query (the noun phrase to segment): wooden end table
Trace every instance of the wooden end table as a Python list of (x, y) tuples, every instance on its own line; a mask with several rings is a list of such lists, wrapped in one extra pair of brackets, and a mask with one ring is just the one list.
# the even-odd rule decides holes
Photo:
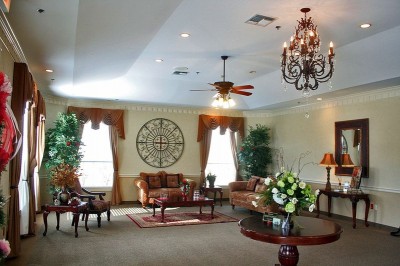
[(207, 197), (208, 193), (208, 192), (212, 192), (214, 195), (213, 200), (214, 198), (214, 202), (216, 202), (216, 193), (218, 192), (220, 196), (220, 206), (222, 206), (222, 202), (223, 194), (222, 187), (216, 186), (212, 187), (200, 187), (201, 193), (205, 196)]
[(289, 233), (289, 235), (285, 236), (281, 234), (281, 225), (277, 226), (267, 224), (262, 221), (261, 217), (257, 216), (252, 216), (241, 220), (238, 225), (239, 225), (242, 234), (252, 239), (264, 242), (276, 244), (281, 244), (278, 255), (279, 261), (283, 266), (296, 266), (299, 260), (298, 245), (317, 245), (330, 243), (339, 239), (342, 232), (341, 226), (336, 223), (330, 221), (309, 217), (298, 216), (294, 219), (301, 225), (301, 229), (294, 227)]
[(352, 203), (352, 210), (353, 228), (356, 228), (356, 214), (357, 204), (359, 200), (364, 200), (365, 202), (365, 226), (367, 227), (369, 226), (368, 219), (369, 209), (370, 203), (369, 194), (368, 194), (361, 192), (352, 192), (350, 191), (346, 192), (342, 192), (331, 190), (327, 190), (321, 189), (318, 195), (317, 196), (316, 202), (317, 212), (317, 216), (315, 217), (319, 217), (320, 212), (320, 208), (319, 199), (321, 194), (327, 195), (328, 199), (328, 216), (331, 217), (331, 205), (332, 197), (348, 198)]
[(202, 207), (205, 206), (209, 205), (211, 208), (211, 217), (214, 218), (213, 214), (214, 208), (214, 200), (205, 197), (204, 199), (198, 198), (200, 199), (188, 199), (184, 200), (182, 197), (177, 200), (172, 199), (172, 200), (168, 198), (164, 199), (159, 198), (155, 198), (153, 202), (153, 216), (155, 216), (155, 207), (158, 206), (161, 208), (161, 222), (164, 222), (164, 212), (167, 207), (188, 207), (199, 206), (200, 208), (200, 214), (202, 214)]
[(45, 205), (45, 209), (43, 213), (43, 217), (45, 228), (44, 233), (43, 231), (43, 236), (46, 236), (47, 230), (47, 218), (48, 214), (52, 211), (56, 211), (57, 224), (56, 229), (59, 230), (59, 226), (60, 216), (61, 213), (72, 212), (73, 214), (73, 220), (72, 225), (75, 225), (75, 237), (78, 237), (78, 233), (77, 231), (79, 219), (81, 213), (86, 216), (85, 217), (85, 228), (87, 232), (89, 229), (87, 225), (88, 217), (89, 216), (88, 209), (88, 203), (86, 202), (82, 202), (78, 205), (73, 206), (67, 205), (61, 205), (47, 204)]

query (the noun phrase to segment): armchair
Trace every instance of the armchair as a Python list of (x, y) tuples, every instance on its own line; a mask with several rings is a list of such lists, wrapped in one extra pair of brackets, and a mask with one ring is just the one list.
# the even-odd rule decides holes
[[(86, 189), (82, 188), (79, 179), (75, 179), (75, 185), (74, 189), (78, 197), (83, 201), (87, 201), (89, 206), (88, 214), (95, 214), (97, 215), (97, 219), (98, 227), (101, 227), (101, 214), (105, 212), (107, 213), (107, 220), (110, 221), (110, 211), (111, 205), (110, 201), (105, 201), (103, 197), (107, 194), (104, 192), (92, 192)], [(82, 221), (84, 218), (84, 216), (82, 216)], [(97, 195), (98, 199), (95, 199)]]

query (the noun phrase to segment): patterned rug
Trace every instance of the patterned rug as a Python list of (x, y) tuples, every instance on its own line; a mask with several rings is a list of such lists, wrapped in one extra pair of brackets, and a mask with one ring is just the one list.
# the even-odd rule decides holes
[(215, 223), (236, 222), (239, 220), (214, 211), (214, 218), (211, 218), (211, 214), (208, 212), (204, 212), (200, 215), (199, 212), (185, 212), (165, 213), (164, 218), (164, 223), (161, 222), (161, 213), (157, 213), (153, 218), (152, 214), (144, 213), (146, 214), (127, 214), (127, 216), (141, 228), (152, 228), (159, 227), (178, 226), (187, 225), (210, 224)]

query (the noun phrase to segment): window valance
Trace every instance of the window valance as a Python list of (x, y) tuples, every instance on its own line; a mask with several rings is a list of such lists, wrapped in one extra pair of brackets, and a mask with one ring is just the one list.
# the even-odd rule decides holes
[(202, 115), (204, 114), (200, 115), (199, 116), (198, 131), (198, 135), (197, 140), (198, 142), (202, 140), (204, 136), (204, 129), (210, 130), (209, 129), (213, 130), (220, 126), (220, 134), (225, 134), (227, 127), (233, 132), (238, 132), (241, 138), (245, 137), (244, 136), (244, 117), (236, 117), (218, 116)]
[(119, 138), (125, 139), (124, 127), (123, 114), (124, 110), (110, 109), (93, 108), (77, 107), (69, 106), (67, 112), (70, 113), (74, 113), (79, 121), (84, 124), (89, 121), (93, 122), (92, 123), (92, 129), (99, 129), (99, 124), (102, 122), (107, 125), (112, 125), (116, 127), (118, 134)]

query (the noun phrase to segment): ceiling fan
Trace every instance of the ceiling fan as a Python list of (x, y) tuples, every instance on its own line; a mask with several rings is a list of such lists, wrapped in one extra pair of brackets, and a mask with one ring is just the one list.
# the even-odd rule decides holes
[(189, 90), (192, 91), (217, 91), (217, 97), (216, 101), (217, 101), (221, 102), (221, 106), (222, 106), (222, 102), (232, 100), (229, 95), (230, 93), (248, 96), (252, 95), (252, 93), (243, 90), (251, 89), (255, 88), (251, 85), (232, 86), (234, 85), (234, 83), (227, 81), (225, 81), (225, 61), (227, 60), (228, 56), (221, 56), (221, 58), (224, 62), (223, 69), (223, 81), (215, 82), (214, 84), (210, 83), (208, 84), (215, 87), (214, 89), (202, 90)]

